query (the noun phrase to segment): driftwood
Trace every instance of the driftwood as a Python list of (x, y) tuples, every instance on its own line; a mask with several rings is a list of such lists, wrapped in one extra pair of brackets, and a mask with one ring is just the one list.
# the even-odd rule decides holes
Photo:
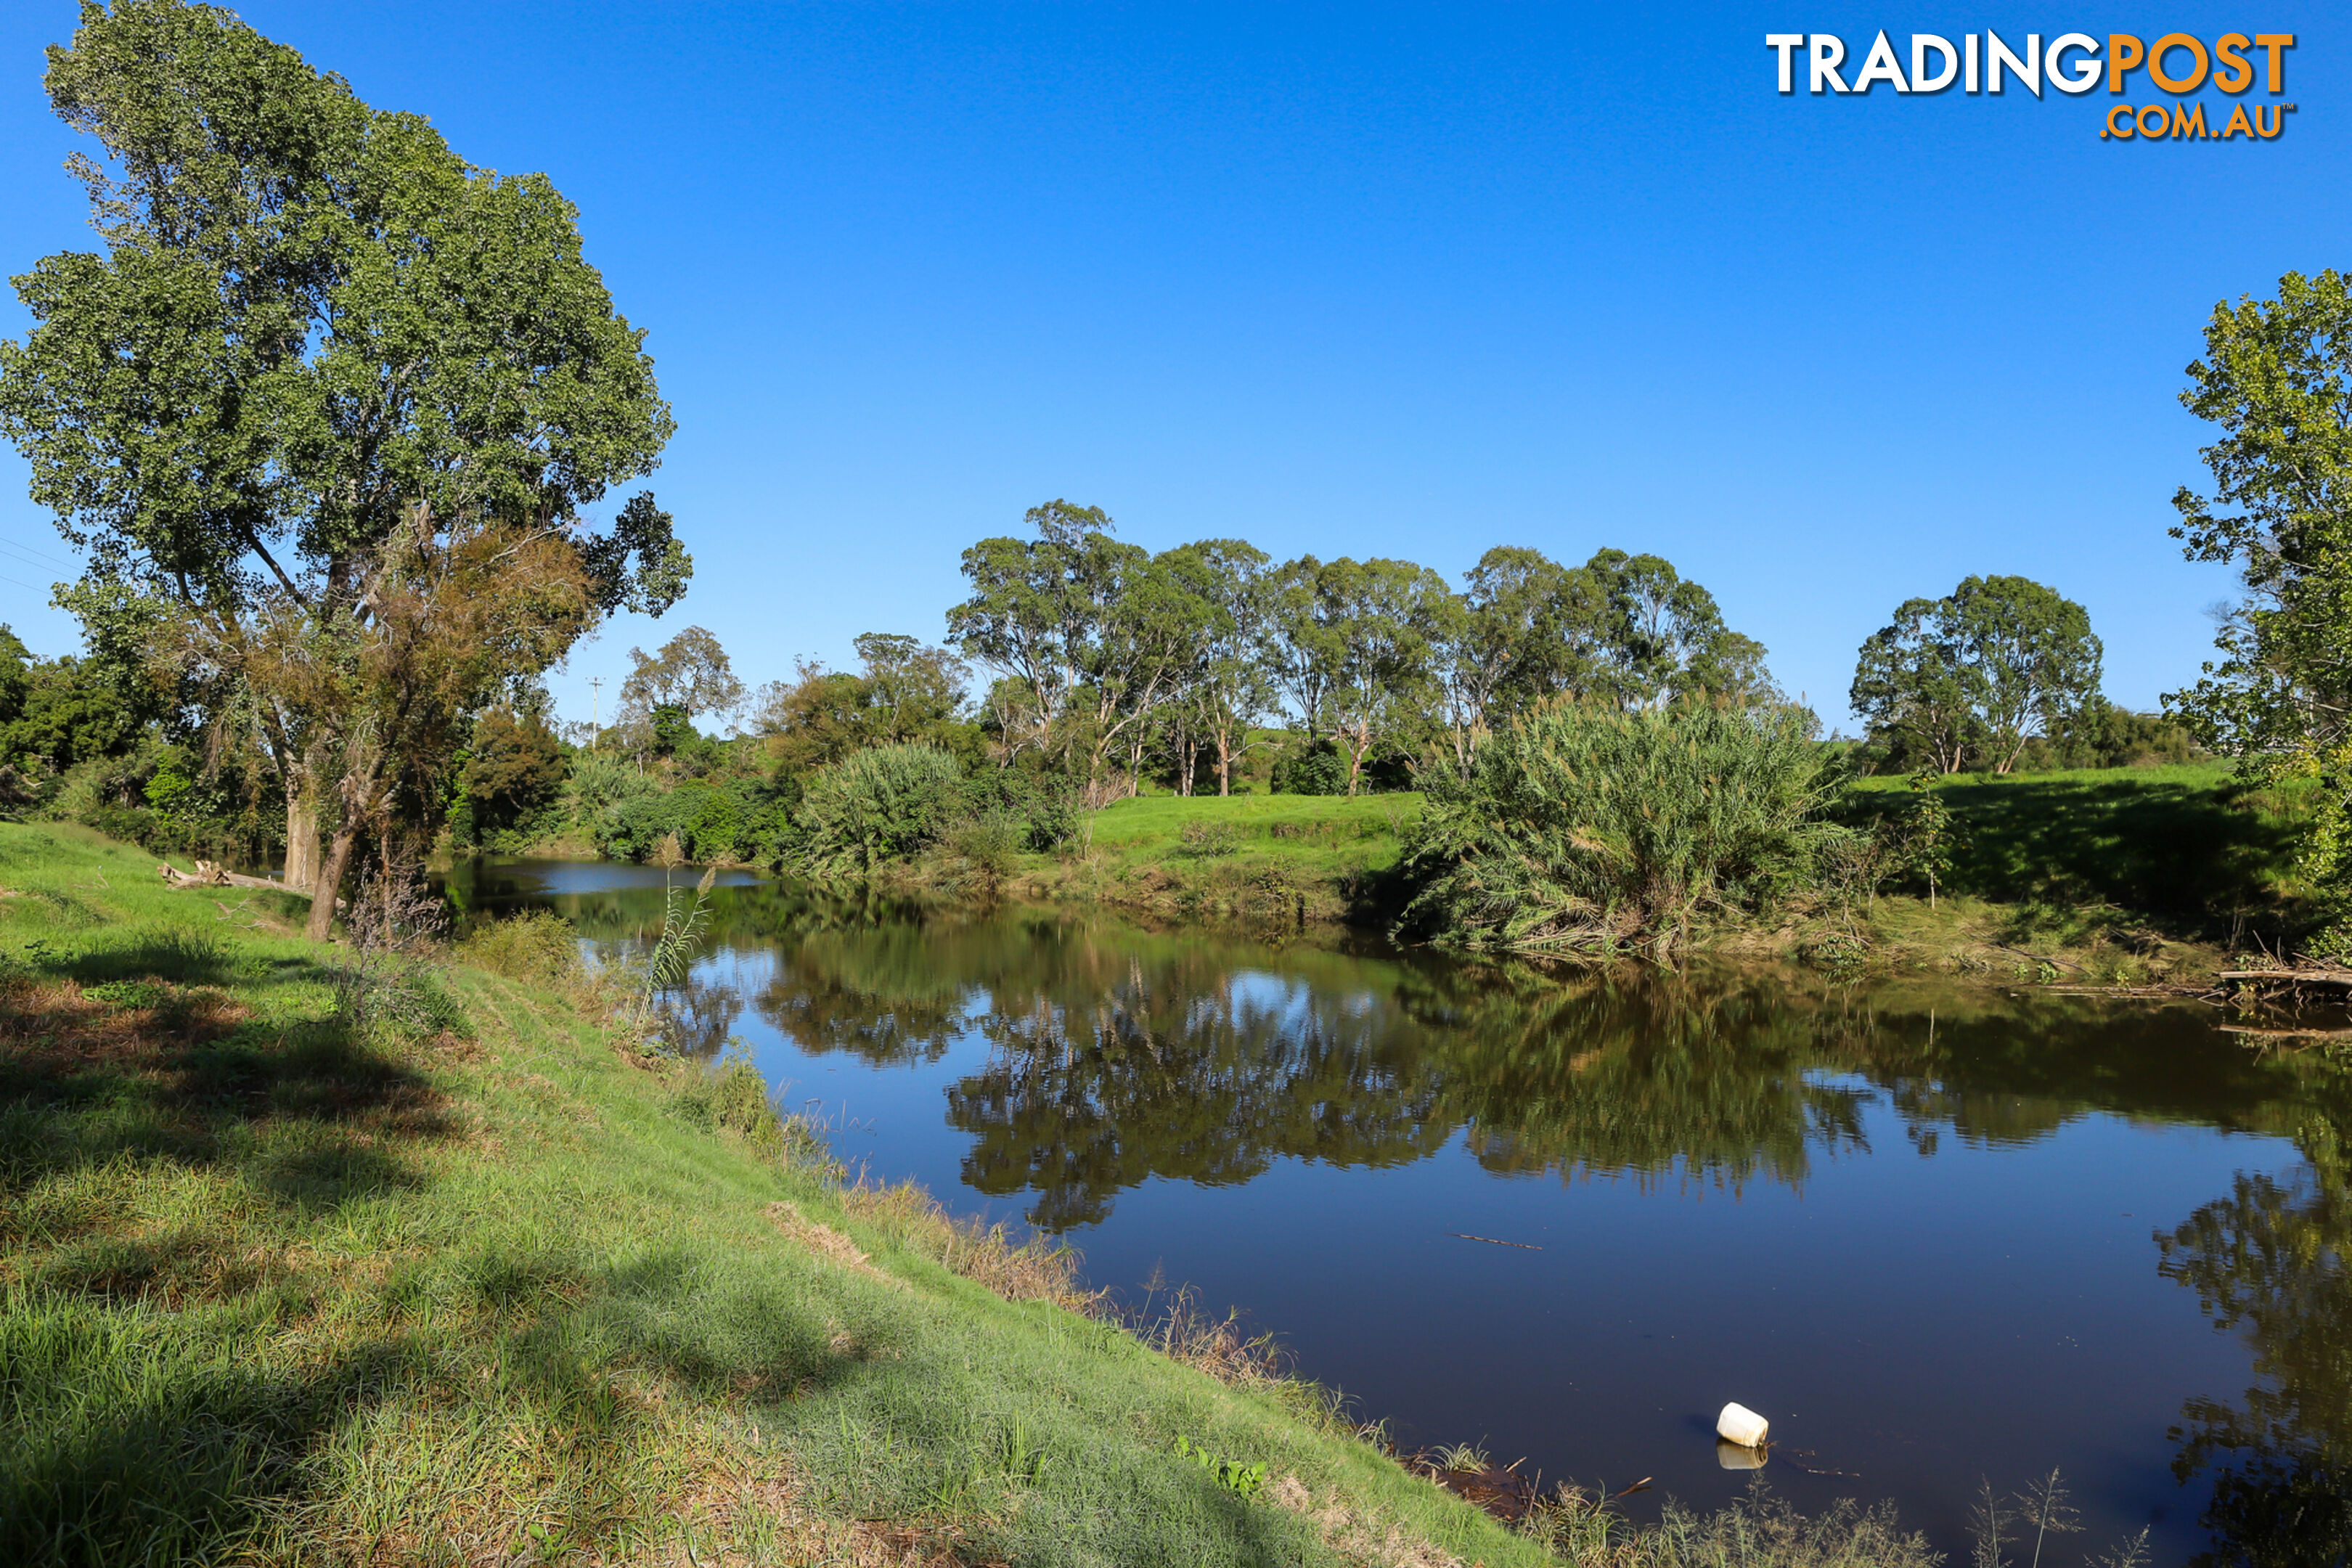
[(2267, 1040), (2321, 1040), (2352, 1038), (2352, 1028), (2283, 1028), (2223, 1025), (2216, 1026), (2221, 1032), (2252, 1039)]
[(201, 889), (225, 886), (278, 891), (307, 899), (311, 896), (309, 890), (291, 887), (274, 879), (231, 872), (215, 862), (198, 859), (194, 873), (182, 872), (167, 863), (158, 865), (158, 872), (167, 886), (178, 889)]
[(2337, 969), (2329, 970), (2272, 968), (2221, 972), (2218, 977), (2222, 984), (2232, 985), (2273, 984), (2352, 989), (2352, 970)]

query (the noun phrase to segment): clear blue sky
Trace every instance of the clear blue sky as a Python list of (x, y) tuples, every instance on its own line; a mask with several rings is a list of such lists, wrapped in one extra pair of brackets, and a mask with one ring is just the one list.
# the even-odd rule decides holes
[[(2166, 534), (2175, 487), (2201, 481), (2200, 426), (2175, 401), (2210, 307), (2298, 270), (2348, 266), (2346, 14), (2315, 5), (2000, 7), (1165, 6), (268, 4), (242, 15), (382, 106), (423, 111), (477, 164), (546, 174), (579, 205), (589, 254), (648, 343), (680, 428), (653, 484), (697, 557), (696, 587), (665, 622), (614, 625), (553, 682), (567, 717), (586, 717), (586, 683), (688, 622), (709, 626), (752, 680), (787, 674), (796, 654), (843, 662), (860, 630), (940, 634), (961, 547), (1054, 496), (1105, 506), (1139, 543), (1240, 534), (1272, 552), (1409, 556), (1456, 576), (1491, 543), (1529, 544), (1572, 561), (1604, 544), (1661, 553), (1717, 593), (1732, 625), (1765, 641), (1781, 681), (1839, 722), (1856, 645), (1900, 602), (1980, 572), (2028, 574), (2087, 604), (2106, 646), (2109, 694), (2139, 708), (2194, 676), (2231, 578), (2183, 562)], [(2096, 134), (2108, 97), (1778, 97), (1767, 31), (1837, 31), (1859, 57), (1876, 29), (1958, 34), (2292, 31), (2286, 133), (2269, 143), (2120, 145)], [(7, 273), (90, 238), (61, 162), (75, 143), (40, 95), (41, 47), (71, 31), (64, 0), (19, 0), (0, 16), (0, 252)], [(0, 614), (42, 652), (71, 648), (72, 624), (44, 605), (64, 549), (1, 454)]]

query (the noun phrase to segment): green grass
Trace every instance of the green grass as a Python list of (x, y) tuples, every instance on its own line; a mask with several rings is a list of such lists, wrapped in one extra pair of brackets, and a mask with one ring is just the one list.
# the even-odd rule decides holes
[[(1412, 1560), (1417, 1543), (1491, 1567), (1546, 1561), (1543, 1552), (1349, 1436), (1294, 1384), (1211, 1377), (1091, 1314), (987, 1289), (952, 1235), (912, 1196), (845, 1194), (820, 1169), (782, 1156), (688, 1068), (650, 1072), (619, 1053), (578, 994), (451, 963), (431, 977), (463, 1021), (428, 1038), (356, 1028), (336, 1010), (341, 953), (288, 935), (295, 906), (278, 894), (215, 898), (160, 888), (150, 858), (70, 829), (0, 826), (0, 1560), (14, 1563), (898, 1561), (901, 1552), (1025, 1563), (1306, 1563)], [(1249, 1499), (1176, 1453), (1178, 1439), (1267, 1475)], [(1381, 805), (1276, 801), (1272, 820), (1360, 819)]]
[(1419, 794), (1397, 793), (1349, 798), (1288, 795), (1143, 796), (1118, 801), (1095, 815), (1085, 853), (1067, 862), (1034, 861), (1024, 874), (1030, 892), (1093, 899), (1184, 917), (1231, 915), (1380, 921), (1388, 913), (1402, 839), (1421, 813)]
[[(2291, 791), (2248, 789), (2236, 782), (2233, 763), (2213, 763), (2019, 775), (1958, 775), (1936, 784), (1963, 832), (1946, 886), (1951, 892), (2013, 905), (2107, 910), (2149, 920), (2176, 933), (2228, 942), (2251, 931), (2269, 938), (2294, 925), (2302, 891), (2293, 874), (2294, 844), (2302, 824), (2301, 805)], [(1907, 780), (1865, 780), (1865, 791), (1906, 790)]]

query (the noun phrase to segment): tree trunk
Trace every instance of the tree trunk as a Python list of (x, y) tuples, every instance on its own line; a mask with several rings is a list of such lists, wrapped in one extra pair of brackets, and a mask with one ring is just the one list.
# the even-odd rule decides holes
[(334, 833), (312, 889), (312, 905), (305, 933), (310, 940), (323, 942), (331, 937), (338, 896), (352, 858), (358, 833), (353, 828), (344, 827)]
[(317, 805), (304, 785), (289, 786), (287, 800), (287, 838), (283, 880), (287, 888), (306, 890), (311, 887), (319, 873), (320, 844)]

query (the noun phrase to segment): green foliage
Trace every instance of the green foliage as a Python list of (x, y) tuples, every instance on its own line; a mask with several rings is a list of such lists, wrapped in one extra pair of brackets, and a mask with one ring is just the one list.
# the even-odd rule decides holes
[[(642, 861), (654, 858), (664, 841), (674, 834), (685, 858), (698, 862), (769, 859), (786, 831), (782, 803), (766, 780), (739, 775), (715, 783), (689, 781), (664, 790), (656, 784), (613, 789), (614, 803), (592, 820), (591, 830), (601, 853), (615, 858)], [(600, 785), (617, 783), (608, 778), (598, 780)]]
[(1233, 855), (1240, 847), (1241, 835), (1238, 825), (1231, 822), (1203, 819), (1184, 823), (1179, 832), (1179, 853), (1194, 858), (1205, 858)]
[[(2058, 773), (2031, 776), (1962, 775), (1937, 782), (1932, 794), (1949, 811), (1949, 868), (1940, 884), (1945, 891), (2017, 904), (2105, 908), (2189, 935), (2226, 941), (2252, 928), (2274, 942), (2305, 925), (2304, 895), (2294, 878), (2294, 846), (2309, 827), (2313, 793), (2291, 784), (2265, 787), (2237, 778), (2227, 763), (2197, 764)], [(1865, 825), (1917, 797), (1906, 782), (1869, 780), (1839, 810), (1842, 820)]]
[(1244, 1500), (1255, 1499), (1263, 1489), (1266, 1477), (1266, 1468), (1263, 1461), (1250, 1464), (1217, 1455), (1195, 1444), (1187, 1436), (1179, 1435), (1174, 1445), (1174, 1452), (1177, 1458), (1198, 1467), (1211, 1478), (1217, 1487)]
[(1814, 848), (1816, 874), (1822, 885), (1849, 907), (1857, 900), (1870, 900), (1889, 886), (1933, 897), (1949, 878), (1960, 835), (1945, 794), (1936, 789), (1932, 774), (1914, 775), (1909, 793), (1847, 791), (1826, 814), (1831, 822)]
[(1400, 926), (1448, 944), (1481, 948), (1669, 951), (1685, 943), (1700, 917), (1762, 908), (1808, 870), (1817, 829), (1808, 819), (1823, 796), (1820, 762), (1798, 715), (1785, 709), (1757, 712), (1704, 703), (1632, 712), (1553, 700), (1496, 732), (1474, 752), (1469, 766), (1434, 768), (1424, 782), (1424, 810), (1407, 847), (1403, 871), (1413, 894)]
[(581, 969), (578, 938), (569, 922), (550, 910), (533, 910), (483, 923), (466, 934), (457, 945), (457, 953), (463, 962), (509, 978), (543, 985), (554, 985), (574, 977)]
[(2031, 580), (2016, 576), (1969, 577), (1943, 600), (1913, 599), (1899, 606), (1893, 622), (1865, 641), (1860, 651), (1849, 701), (1870, 727), (1874, 740), (1899, 752), (1899, 765), (1927, 765), (1940, 773), (1956, 773), (1976, 757), (1996, 773), (2011, 773), (2033, 738), (2058, 739), (2084, 714), (2105, 710), (2099, 693), (2102, 651), (2083, 606)]
[[(603, 537), (572, 527), (580, 508), (652, 467), (673, 427), (641, 343), (582, 254), (576, 212), (542, 174), (504, 177), (465, 163), (420, 116), (372, 110), (348, 86), (220, 9), (170, 0), (85, 7), (71, 44), (50, 50), (45, 86), (59, 117), (96, 139), (102, 158), (74, 161), (103, 249), (52, 255), (13, 281), (33, 324), (23, 341), (0, 343), (0, 425), (26, 455), (33, 496), (84, 552), (85, 574), (64, 596), (98, 640), (131, 642), (171, 673), (178, 702), (215, 722), (260, 731), (289, 790), (338, 805), (323, 876), (340, 887), (363, 834), (379, 845), (429, 837), (453, 795), (451, 777), (473, 714), (555, 663), (590, 626), (625, 603), (657, 610), (677, 595), (690, 566), (648, 496)], [(320, 899), (310, 924), (323, 937), (334, 905)]]
[(569, 767), (562, 746), (537, 709), (520, 713), (509, 706), (490, 710), (476, 721), (469, 757), (461, 777), (475, 841), (495, 847), (529, 835), (560, 797)]
[(117, 683), (100, 679), (75, 658), (37, 658), (5, 626), (0, 624), (0, 762), (27, 775), (58, 774), (83, 763), (128, 754), (137, 744), (149, 716), (123, 696)]
[(834, 762), (866, 745), (920, 742), (977, 759), (977, 730), (960, 717), (970, 669), (948, 652), (903, 635), (866, 633), (855, 638), (863, 672), (829, 671), (813, 661), (801, 664), (795, 682), (770, 682), (755, 702), (753, 729), (766, 739), (768, 752), (780, 771), (795, 774)]
[(1347, 761), (1337, 745), (1328, 739), (1302, 740), (1286, 748), (1276, 763), (1271, 781), (1275, 793), (1301, 795), (1338, 796), (1349, 794)]
[(708, 629), (693, 625), (684, 628), (650, 657), (635, 647), (628, 650), (633, 668), (619, 692), (622, 724), (646, 728), (657, 750), (665, 755), (695, 739), (691, 720), (704, 714), (726, 715), (738, 710), (745, 691), (722, 646)]
[(818, 876), (870, 873), (887, 862), (907, 859), (937, 839), (953, 818), (961, 771), (953, 757), (930, 746), (902, 744), (863, 750), (812, 774), (806, 782), (787, 854), (789, 865)]
[(2314, 277), (2284, 275), (2276, 300), (2218, 304), (2205, 331), (2206, 354), (2190, 365), (2182, 404), (2220, 429), (2203, 455), (2216, 483), (2210, 498), (2182, 486), (2173, 500), (2182, 521), (2172, 531), (2191, 560), (2230, 563), (2241, 572), (2247, 595), (2221, 625), (2214, 660), (2195, 686), (2166, 699), (2210, 747), (2241, 757), (2250, 778), (2309, 780), (2315, 809), (2299, 855), (2302, 870), (2319, 893), (2328, 928), (2316, 945), (2332, 957), (2352, 956), (2352, 525), (2340, 499), (2352, 479), (2352, 282), (2331, 268)]

